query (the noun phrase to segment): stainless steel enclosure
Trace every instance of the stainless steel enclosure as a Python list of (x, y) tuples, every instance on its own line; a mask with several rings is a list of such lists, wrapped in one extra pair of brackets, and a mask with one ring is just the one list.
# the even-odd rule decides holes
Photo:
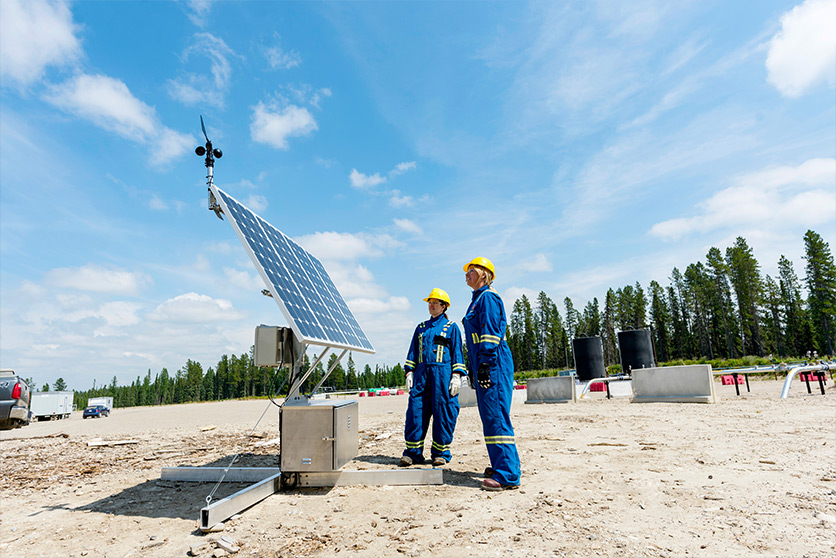
[(281, 410), (281, 461), (280, 468), (283, 473), (298, 472), (321, 472), (338, 470), (357, 455), (359, 443), (358, 426), (358, 401), (313, 401), (309, 400), (305, 403), (297, 405), (284, 405)]

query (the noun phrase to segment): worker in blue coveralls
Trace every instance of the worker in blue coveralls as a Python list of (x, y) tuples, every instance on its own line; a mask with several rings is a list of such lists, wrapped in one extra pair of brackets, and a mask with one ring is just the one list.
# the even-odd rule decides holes
[(512, 356), (506, 340), (506, 316), (504, 306), (499, 294), (490, 286), (495, 277), (495, 270), (491, 261), (483, 257), (477, 257), (464, 266), (467, 284), (473, 289), (472, 301), (463, 319), (468, 356), (469, 373), (476, 391), (477, 403), (483, 427), (483, 433), (491, 465), (486, 469), (481, 488), (486, 490), (499, 491), (518, 487), (520, 483), (521, 467), (510, 416), (511, 401), (513, 392), (514, 372)]
[(401, 467), (423, 463), (424, 442), (430, 420), (433, 416), (431, 455), (433, 466), (443, 466), (451, 460), (451, 445), (459, 411), (458, 393), (461, 386), (461, 376), (466, 373), (463, 357), (461, 335), (458, 326), (446, 317), (446, 311), (450, 304), (450, 298), (444, 290), (434, 288), (425, 300), (431, 317), (417, 326), (413, 335), (405, 364), (406, 380), (409, 397), (404, 433), (406, 448), (400, 460)]

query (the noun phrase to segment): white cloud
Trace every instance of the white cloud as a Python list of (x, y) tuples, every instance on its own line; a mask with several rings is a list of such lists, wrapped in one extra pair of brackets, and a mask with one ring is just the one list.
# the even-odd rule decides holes
[(836, 24), (836, 0), (809, 0), (785, 13), (781, 18), (782, 28), (770, 41), (766, 64), (768, 73), (767, 80), (785, 96), (793, 98), (798, 97), (814, 86), (823, 81), (827, 81), (832, 87), (836, 84), (836, 33), (833, 28)]
[(393, 190), (388, 194), (390, 194), (389, 203), (390, 206), (399, 208), (404, 207), (409, 207), (414, 205), (415, 201), (413, 197), (408, 195), (401, 195), (401, 192), (398, 190)]
[(319, 232), (312, 235), (307, 235), (293, 239), (320, 260), (340, 261), (355, 260), (363, 258), (376, 258), (382, 256), (385, 250), (397, 247), (402, 245), (389, 235), (375, 235), (329, 232)]
[(301, 57), (298, 52), (292, 50), (289, 52), (284, 51), (280, 44), (280, 37), (277, 33), (275, 36), (276, 42), (274, 46), (265, 48), (264, 53), (269, 65), (273, 69), (291, 69), (301, 64)]
[(378, 173), (371, 175), (366, 175), (353, 168), (349, 176), (351, 184), (354, 188), (361, 189), (369, 189), (387, 181), (387, 179)]
[(416, 162), (412, 161), (413, 162), (403, 162), (396, 165), (394, 169), (389, 172), (389, 176), (395, 176), (403, 174), (411, 170), (416, 170), (417, 166)]
[(192, 73), (188, 73), (175, 80), (168, 80), (167, 85), (168, 94), (173, 98), (187, 105), (208, 105), (218, 107), (224, 106), (225, 94), (230, 85), (232, 69), (228, 58), (238, 56), (223, 40), (208, 33), (198, 33), (194, 35), (192, 44), (184, 51), (181, 57), (182, 61), (186, 62), (194, 55), (208, 58), (210, 63), (211, 81), (204, 75)]
[(538, 252), (533, 259), (521, 262), (520, 267), (522, 270), (530, 272), (550, 272), (553, 268), (552, 264), (544, 254)]
[(149, 315), (149, 319), (160, 322), (179, 323), (203, 323), (215, 321), (233, 321), (241, 318), (242, 314), (235, 310), (231, 302), (223, 299), (214, 299), (208, 296), (192, 292), (179, 295), (162, 303)]
[(141, 304), (121, 301), (112, 301), (101, 305), (95, 315), (97, 317), (105, 321), (105, 324), (97, 328), (93, 331), (93, 335), (97, 337), (126, 335), (125, 328), (139, 323), (140, 319), (137, 314), (142, 308)]
[(355, 298), (348, 301), (353, 312), (359, 314), (378, 314), (386, 312), (399, 311), (406, 311), (410, 309), (410, 303), (406, 297), (391, 296), (385, 299)]
[(258, 292), (265, 288), (265, 286), (261, 278), (256, 274), (252, 274), (242, 270), (225, 267), (224, 270), (224, 274), (228, 282), (233, 286), (240, 289)]
[[(563, 215), (572, 224), (561, 231), (568, 236), (583, 234), (607, 216), (629, 197), (634, 196), (665, 177), (674, 176), (686, 169), (697, 168), (724, 160), (752, 149), (759, 140), (752, 131), (754, 123), (747, 117), (724, 107), (700, 115), (685, 125), (668, 134), (647, 130), (641, 130), (620, 136), (615, 141), (587, 160), (574, 181), (575, 192), (565, 207)], [(560, 188), (562, 176), (556, 175), (555, 187)]]
[(195, 141), (191, 135), (180, 133), (165, 127), (160, 127), (155, 138), (151, 142), (151, 146), (152, 162), (157, 166), (164, 166), (188, 152), (192, 151)]
[(195, 25), (202, 28), (207, 24), (207, 19), (212, 7), (212, 0), (186, 0), (187, 10), (187, 15), (191, 22)]
[(836, 197), (833, 192), (836, 185), (836, 159), (819, 158), (809, 160), (797, 166), (785, 166), (770, 168), (739, 177), (733, 181), (733, 185), (716, 193), (698, 206), (701, 211), (697, 215), (672, 219), (655, 224), (649, 233), (666, 240), (675, 240), (693, 233), (732, 227), (738, 228), (763, 223), (780, 223), (782, 227), (797, 222), (806, 223), (810, 226), (826, 222), (836, 214)]
[(289, 146), (287, 141), (289, 137), (310, 136), (318, 127), (312, 115), (307, 109), (294, 105), (290, 105), (280, 109), (274, 106), (269, 106), (260, 101), (253, 109), (250, 130), (253, 141), (266, 144), (278, 149), (287, 150)]
[(122, 301), (113, 301), (102, 304), (99, 309), (98, 314), (106, 321), (108, 325), (121, 327), (135, 324), (139, 322), (137, 313), (141, 308), (141, 304)]
[(0, 75), (24, 86), (31, 84), (41, 78), (48, 66), (65, 66), (71, 64), (81, 57), (83, 53), (79, 39), (75, 35), (76, 27), (73, 23), (68, 3), (62, 0), (50, 2), (39, 0), (2, 0), (0, 4)]
[(45, 96), (46, 100), (57, 107), (86, 119), (105, 129), (130, 139), (146, 141), (155, 135), (155, 113), (154, 109), (133, 96), (125, 83), (120, 80), (103, 75), (95, 75), (81, 74), (62, 84), (52, 86)]
[(268, 201), (265, 196), (253, 194), (249, 196), (246, 201), (246, 205), (254, 211), (257, 212), (262, 212), (267, 209), (268, 205)]
[(52, 85), (44, 96), (46, 101), (67, 112), (92, 122), (99, 127), (133, 141), (152, 145), (152, 161), (157, 165), (165, 164), (189, 151), (194, 141), (192, 137), (172, 130), (159, 123), (154, 109), (132, 95), (126, 84), (120, 80), (104, 75), (81, 74), (60, 85)]
[(418, 235), (424, 234), (420, 226), (408, 219), (402, 219), (394, 218), (393, 221), (396, 227), (406, 232)]
[(149, 201), (149, 208), (155, 210), (168, 210), (168, 205), (164, 201), (154, 194)]
[(108, 269), (93, 264), (89, 264), (84, 266), (75, 268), (56, 268), (46, 273), (45, 277), (46, 283), (54, 287), (75, 289), (82, 291), (128, 295), (135, 295), (152, 283), (151, 278), (142, 272), (133, 272), (116, 269)]

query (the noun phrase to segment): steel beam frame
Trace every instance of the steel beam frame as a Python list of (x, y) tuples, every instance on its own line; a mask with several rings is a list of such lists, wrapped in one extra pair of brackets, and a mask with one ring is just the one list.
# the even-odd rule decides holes
[[(161, 480), (191, 482), (238, 482), (254, 482), (256, 483), (225, 498), (202, 508), (200, 514), (200, 527), (202, 531), (209, 531), (214, 526), (258, 503), (282, 489), (282, 472), (277, 468), (239, 467), (168, 467), (162, 469)], [(443, 470), (436, 468), (426, 469), (371, 470), (355, 470), (316, 472), (288, 472), (290, 482), (297, 488), (308, 488), (341, 486), (426, 485), (443, 485)]]

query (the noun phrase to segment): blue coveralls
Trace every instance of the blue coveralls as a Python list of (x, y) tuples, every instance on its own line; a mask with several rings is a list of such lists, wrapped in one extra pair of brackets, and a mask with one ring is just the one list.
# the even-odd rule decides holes
[(463, 358), (461, 334), (456, 324), (442, 314), (417, 325), (415, 330), (405, 364), (405, 372), (413, 371), (413, 385), (410, 392), (404, 432), (406, 447), (403, 455), (411, 458), (414, 463), (422, 463), (424, 442), (431, 415), (433, 419), (431, 458), (442, 457), (449, 462), (451, 458), (450, 448), (460, 408), (457, 394), (454, 398), (449, 395), (449, 384), (453, 372), (464, 375), (466, 371)]
[[(503, 303), (498, 293), (488, 285), (473, 292), (472, 301), (463, 320), (471, 376), (474, 380), (478, 407), (483, 427), (483, 432), (491, 465), (494, 473), (492, 478), (503, 485), (519, 485), (521, 470), (510, 415), (514, 370), (512, 356), (506, 340), (506, 317)], [(492, 386), (486, 390), (475, 381), (481, 363), (488, 363)]]

